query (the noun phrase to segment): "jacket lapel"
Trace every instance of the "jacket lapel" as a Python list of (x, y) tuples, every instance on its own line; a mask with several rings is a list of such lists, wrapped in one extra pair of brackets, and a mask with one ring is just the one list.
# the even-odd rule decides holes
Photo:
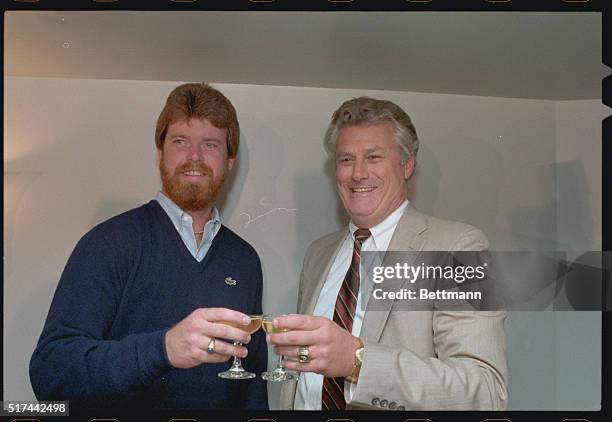
[[(404, 212), (400, 219), (389, 244), (388, 250), (393, 251), (411, 251), (420, 252), (423, 246), (424, 239), (421, 235), (428, 227), (426, 217), (409, 205)], [(376, 304), (375, 310), (368, 310), (371, 305), (369, 301), (373, 299), (370, 295), (363, 322), (360, 337), (364, 342), (367, 341), (378, 342), (390, 313), (393, 305), (393, 300), (386, 300)], [(415, 253), (409, 257), (408, 265), (412, 264), (419, 254)], [(392, 265), (385, 256), (382, 266)]]
[[(304, 284), (301, 302), (297, 313), (311, 315), (314, 310), (322, 288), (327, 278), (332, 265), (339, 250), (348, 234), (348, 227), (339, 232), (317, 251), (313, 253), (311, 258), (313, 269), (308, 273), (319, 274), (315, 284), (303, 279)], [(423, 239), (420, 235), (428, 228), (426, 217), (409, 205), (400, 219), (390, 242), (388, 250), (396, 250), (421, 251), (423, 244)], [(366, 312), (361, 330), (360, 337), (363, 341), (379, 341), (392, 307), (392, 301), (385, 301), (385, 309)], [(297, 384), (296, 382), (286, 382), (282, 385), (280, 402), (283, 409), (293, 409), (293, 405)], [(382, 265), (386, 265), (385, 259)], [(414, 259), (418, 258), (415, 253)]]
[(312, 259), (313, 265), (313, 269), (308, 273), (316, 274), (318, 278), (315, 283), (305, 283), (301, 303), (297, 313), (303, 314), (312, 315), (322, 288), (328, 276), (329, 272), (337, 254), (343, 243), (349, 233), (348, 227), (336, 233), (338, 234), (330, 239), (329, 243), (320, 248)]
[[(348, 227), (334, 234), (329, 241), (317, 250), (312, 252), (313, 256), (309, 258), (309, 262), (312, 262), (312, 270), (306, 272), (309, 274), (316, 274), (317, 279), (314, 283), (307, 280), (301, 280), (303, 289), (302, 298), (297, 311), (300, 314), (312, 315), (322, 288), (326, 280), (332, 265), (339, 250), (348, 234)], [(293, 409), (297, 386), (297, 382), (289, 381), (282, 384), (280, 396), (280, 401), (281, 409)]]

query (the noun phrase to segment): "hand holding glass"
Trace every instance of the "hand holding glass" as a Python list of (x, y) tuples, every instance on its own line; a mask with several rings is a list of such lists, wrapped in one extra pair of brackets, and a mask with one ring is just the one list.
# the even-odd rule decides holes
[[(279, 382), (291, 380), (298, 380), (300, 376), (293, 374), (289, 373), (282, 365), (283, 356), (279, 354), (279, 359), (277, 367), (273, 370), (262, 373), (261, 377), (266, 381)], [(264, 315), (261, 320), (262, 326), (264, 330), (267, 334), (271, 334), (284, 332), (291, 331), (288, 329), (283, 329), (273, 326), (273, 317), (266, 315)]]
[[(236, 380), (245, 379), (250, 379), (256, 377), (256, 374), (246, 371), (242, 366), (240, 357), (235, 356), (232, 365), (229, 370), (219, 373), (218, 376), (225, 379), (232, 379)], [(248, 325), (241, 325), (231, 321), (217, 321), (217, 323), (227, 325), (245, 331), (252, 335), (254, 333), (259, 330), (262, 324), (262, 315), (250, 315), (251, 320)], [(235, 341), (232, 343), (236, 346), (240, 346), (242, 345), (239, 341)]]

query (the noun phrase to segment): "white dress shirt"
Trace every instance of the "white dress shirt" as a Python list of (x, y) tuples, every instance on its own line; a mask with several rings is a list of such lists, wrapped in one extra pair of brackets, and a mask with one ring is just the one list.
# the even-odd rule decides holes
[[(336, 256), (326, 280), (322, 288), (313, 312), (313, 316), (323, 316), (333, 320), (335, 304), (342, 283), (351, 263), (354, 240), (354, 233), (358, 228), (350, 221), (349, 226), (349, 232)], [(300, 373), (294, 404), (294, 410), (321, 410), (321, 403), (323, 380), (323, 375), (311, 372)], [(370, 228), (371, 235), (362, 245), (362, 251), (386, 251), (396, 227), (409, 202), (406, 200), (393, 212), (377, 226)], [(372, 291), (371, 287), (363, 286), (364, 278), (362, 274), (355, 316), (353, 321), (352, 332), (353, 336), (359, 336), (366, 307), (362, 305), (362, 294), (363, 290)], [(355, 387), (354, 383), (345, 382), (345, 401), (350, 403)]]
[(178, 232), (183, 242), (193, 257), (199, 262), (201, 262), (210, 248), (213, 240), (220, 228), (221, 224), (219, 213), (216, 207), (212, 208), (211, 217), (205, 224), (203, 236), (201, 244), (198, 247), (193, 228), (193, 219), (188, 213), (184, 211), (161, 191), (154, 197), (167, 214)]

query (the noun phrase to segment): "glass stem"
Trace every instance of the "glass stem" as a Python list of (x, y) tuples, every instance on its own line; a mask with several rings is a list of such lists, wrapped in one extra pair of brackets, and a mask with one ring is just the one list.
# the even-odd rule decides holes
[[(230, 370), (233, 371), (242, 371), (243, 369), (241, 363), (241, 358), (237, 356), (234, 356), (233, 362), (232, 366)], [(242, 344), (239, 342), (235, 341), (233, 342), (234, 346), (239, 346)]]
[(285, 371), (285, 369), (283, 365), (283, 355), (279, 355), (279, 360), (278, 367), (279, 371)]

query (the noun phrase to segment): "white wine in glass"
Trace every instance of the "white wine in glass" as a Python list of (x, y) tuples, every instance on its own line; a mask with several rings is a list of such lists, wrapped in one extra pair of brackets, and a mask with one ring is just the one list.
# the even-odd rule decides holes
[[(256, 374), (246, 371), (242, 366), (240, 357), (235, 356), (231, 367), (226, 371), (217, 374), (218, 376), (225, 379), (241, 380), (242, 379), (251, 379), (256, 377)], [(251, 320), (248, 325), (243, 325), (230, 321), (217, 321), (217, 323), (233, 327), (252, 334), (261, 328), (262, 324), (262, 315), (250, 315)], [(237, 346), (243, 345), (239, 342), (234, 340), (233, 344)]]
[(290, 331), (289, 329), (283, 328), (274, 327), (273, 324), (273, 319), (263, 317), (261, 323), (262, 327), (266, 333), (267, 334), (286, 332)]
[[(281, 382), (291, 380), (299, 380), (299, 375), (289, 373), (282, 365), (283, 356), (279, 355), (278, 365), (274, 370), (265, 372), (260, 375), (264, 380), (274, 382)], [(290, 331), (289, 329), (283, 328), (273, 327), (273, 317), (267, 316), (269, 315), (264, 315), (261, 322), (262, 323), (262, 327), (267, 334), (281, 333)]]
[(248, 325), (244, 325), (231, 321), (215, 321), (217, 323), (237, 328), (250, 334), (254, 333), (260, 329), (262, 325), (262, 315), (250, 315), (251, 320)]

